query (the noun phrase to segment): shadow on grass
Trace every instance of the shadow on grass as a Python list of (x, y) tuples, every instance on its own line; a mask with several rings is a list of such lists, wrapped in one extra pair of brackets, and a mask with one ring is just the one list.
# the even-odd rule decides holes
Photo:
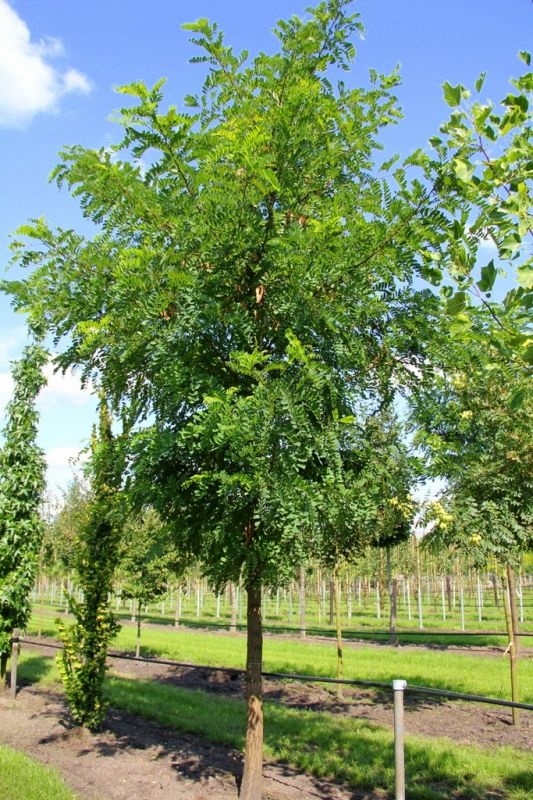
[[(340, 783), (365, 791), (369, 790), (387, 793), (386, 797), (392, 797), (394, 784), (394, 742), (391, 734), (367, 721), (333, 717), (329, 714), (289, 711), (281, 706), (268, 704), (266, 715), (266, 742), (274, 757), (320, 777), (334, 776)], [(522, 759), (513, 764), (510, 751), (499, 757), (499, 762), (495, 767), (496, 753), (484, 753), (478, 749), (455, 747), (442, 741), (408, 737), (405, 753), (405, 766), (407, 778), (407, 796), (412, 800), (478, 800), (492, 798), (528, 797), (527, 792), (521, 793), (531, 787), (531, 774), (526, 772)]]
[(55, 668), (54, 659), (55, 653), (49, 656), (43, 655), (27, 655), (23, 653), (19, 661), (17, 671), (17, 684), (21, 686), (25, 686), (38, 683), (49, 677)]
[[(163, 753), (173, 753), (169, 746), (170, 728), (184, 731), (188, 749), (184, 767), (183, 752), (179, 753), (179, 775), (206, 778), (219, 768), (238, 777), (240, 770), (237, 753), (230, 748), (242, 748), (245, 719), (244, 703), (235, 699), (216, 696), (201, 691), (125, 679), (111, 679), (111, 701), (115, 708), (127, 708), (128, 715), (113, 711), (109, 724), (117, 734), (117, 742), (112, 745), (106, 744), (101, 754), (112, 755), (115, 748), (158, 745)], [(265, 707), (265, 748), (267, 757), (275, 760), (287, 775), (304, 772), (318, 781), (328, 779), (349, 787), (356, 797), (392, 797), (394, 785), (394, 747), (391, 733), (365, 720), (347, 719), (333, 714), (290, 708), (277, 702), (266, 702)], [(502, 758), (500, 763), (494, 767), (495, 755), (485, 756), (480, 750), (456, 747), (443, 742), (413, 738), (408, 740), (406, 751), (406, 771), (408, 778), (408, 796), (413, 800), (479, 800), (487, 798), (517, 797), (527, 783), (523, 762), (517, 762), (515, 768), (510, 757)], [(128, 724), (129, 714), (150, 718), (150, 727), (135, 722), (125, 731), (122, 726)], [(327, 798), (322, 787), (319, 796)]]
[(533, 770), (525, 770), (523, 771), (517, 771), (512, 777), (512, 779), (506, 779), (504, 782), (505, 787), (511, 789), (511, 790), (522, 789), (524, 793), (524, 797), (531, 797), (531, 788), (533, 785)]

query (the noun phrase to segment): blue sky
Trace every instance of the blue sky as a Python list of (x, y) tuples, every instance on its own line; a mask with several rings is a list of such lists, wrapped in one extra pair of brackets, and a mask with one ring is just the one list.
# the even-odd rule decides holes
[[(120, 132), (110, 119), (121, 100), (112, 87), (138, 79), (151, 83), (165, 75), (169, 103), (176, 103), (199, 86), (203, 68), (187, 63), (194, 51), (180, 25), (203, 16), (218, 22), (229, 44), (251, 52), (274, 50), (276, 41), (270, 31), (277, 20), (295, 14), (302, 16), (310, 3), (303, 0), (271, 0), (266, 4), (243, 0), (127, 0), (93, 0), (89, 3), (63, 0), (0, 0), (0, 173), (2, 180), (0, 224), (0, 261), (4, 266), (9, 261), (9, 236), (29, 217), (44, 216), (54, 225), (80, 228), (80, 216), (75, 202), (46, 181), (60, 148), (67, 143), (98, 147), (117, 141)], [(484, 94), (496, 102), (508, 92), (508, 78), (521, 70), (516, 53), (530, 47), (533, 31), (533, 6), (530, 0), (360, 0), (353, 4), (367, 30), (364, 39), (357, 43), (358, 55), (347, 81), (354, 85), (365, 83), (369, 67), (388, 73), (399, 62), (403, 81), (398, 93), (406, 118), (391, 132), (387, 147), (405, 153), (424, 145), (448, 116), (440, 86), (445, 80), (471, 86), (482, 71), (488, 72)], [(50, 382), (39, 401), (41, 413), (41, 442), (49, 461), (50, 488), (65, 486), (72, 472), (68, 462), (87, 441), (93, 419), (94, 400), (80, 390), (77, 376), (53, 376), (50, 369)], [(0, 413), (10, 392), (9, 364), (21, 351), (25, 335), (24, 320), (11, 311), (8, 299), (0, 295)]]

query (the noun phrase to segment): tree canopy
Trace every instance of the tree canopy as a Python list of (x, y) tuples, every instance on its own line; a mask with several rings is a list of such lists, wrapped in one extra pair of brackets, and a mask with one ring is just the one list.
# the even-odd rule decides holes
[[(452, 268), (457, 258), (453, 230), (466, 224), (466, 201), (420, 153), (398, 166), (396, 158), (380, 165), (380, 133), (402, 117), (394, 93), (400, 77), (372, 71), (366, 88), (352, 88), (342, 79), (355, 57), (354, 37), (362, 30), (358, 14), (349, 13), (347, 0), (324, 0), (303, 20), (295, 17), (277, 24), (278, 52), (250, 57), (229, 48), (217, 26), (203, 19), (187, 25), (207, 74), (200, 94), (166, 108), (162, 80), (151, 88), (138, 81), (119, 90), (131, 103), (117, 114), (124, 136), (117, 146), (95, 150), (75, 146), (64, 149), (53, 178), (70, 190), (99, 231), (89, 239), (71, 230), (51, 230), (42, 219), (23, 227), (14, 248), (16, 262), (34, 269), (25, 280), (7, 286), (35, 330), (56, 337), (58, 366), (81, 368), (84, 379), (91, 377), (134, 433), (129, 437), (128, 478), (139, 505), (153, 505), (171, 525), (183, 552), (200, 558), (210, 579), (219, 586), (242, 575), (248, 594), (248, 733), (260, 736), (260, 586), (286, 581), (310, 555), (324, 552), (333, 536), (338, 555), (364, 545), (370, 526), (360, 523), (379, 511), (384, 463), (393, 464), (391, 437), (373, 432), (373, 421), (390, 409), (395, 396), (424, 375), (433, 338), (441, 334), (439, 297), (415, 278), (436, 279), (435, 266)], [(385, 514), (398, 535), (407, 518), (403, 493)], [(243, 797), (258, 797), (257, 787), (245, 769)]]
[(446, 477), (447, 483), (444, 499), (432, 506), (430, 515), (436, 525), (434, 533), (440, 540), (473, 554), (482, 564), (495, 557), (502, 563), (518, 560), (523, 553), (533, 547), (533, 472), (532, 397), (526, 376), (517, 377), (510, 369), (485, 369), (484, 353), (475, 358), (471, 348), (462, 358), (456, 350), (450, 370), (436, 377), (436, 385), (431, 394), (423, 393), (417, 414), (421, 427), (418, 437), (429, 456), (433, 474)]
[[(443, 87), (445, 100), (452, 110), (450, 118), (430, 141), (434, 152), (421, 154), (419, 159), (429, 182), (440, 196), (442, 212), (451, 217), (447, 232), (449, 258), (443, 263), (438, 252), (430, 250), (427, 255), (433, 264), (434, 280), (444, 283), (441, 290), (452, 333), (466, 341), (474, 339), (489, 347), (495, 362), (502, 359), (528, 375), (533, 363), (533, 333), (531, 322), (533, 303), (533, 276), (531, 215), (533, 206), (533, 175), (531, 107), (533, 88), (530, 53), (521, 51), (519, 55), (524, 67), (523, 74), (510, 80), (511, 90), (499, 103), (487, 100), (482, 95), (486, 74), (482, 73), (476, 82), (473, 93), (464, 86), (445, 83)], [(482, 326), (478, 310), (480, 306), (485, 312)]]

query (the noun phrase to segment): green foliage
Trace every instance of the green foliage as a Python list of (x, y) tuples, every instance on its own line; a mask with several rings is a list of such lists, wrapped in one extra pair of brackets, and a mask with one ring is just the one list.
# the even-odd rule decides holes
[(45, 381), (42, 370), (46, 361), (46, 353), (38, 344), (26, 347), (21, 359), (13, 366), (14, 392), (6, 410), (7, 419), (4, 431), (4, 443), (0, 452), (0, 658), (6, 659), (11, 650), (10, 638), (14, 628), (25, 629), (31, 610), (29, 595), (35, 580), (38, 556), (43, 530), (40, 510), (45, 484), (45, 463), (43, 453), (36, 443), (37, 436), (38, 414), (35, 408), (35, 400)]
[(465, 353), (456, 347), (444, 373), (436, 374), (433, 393), (422, 393), (417, 406), (417, 417), (422, 426), (419, 438), (430, 458), (434, 474), (448, 479), (444, 500), (429, 507), (428, 520), (433, 528), (431, 539), (460, 548), (484, 565), (493, 557), (504, 563), (518, 559), (533, 546), (533, 440), (531, 435), (532, 395), (527, 378), (501, 366), (486, 370), (486, 354)]
[(57, 571), (61, 573), (74, 569), (76, 562), (76, 553), (79, 546), (79, 533), (87, 524), (87, 517), (89, 513), (89, 491), (80, 478), (76, 478), (63, 493), (62, 504), (57, 514), (46, 524), (44, 533), (41, 556), (41, 564), (47, 570)]
[(121, 475), (121, 460), (118, 446), (111, 432), (111, 422), (106, 404), (101, 401), (99, 438), (93, 440), (91, 465), (92, 487), (87, 513), (77, 534), (76, 569), (79, 585), (83, 593), (81, 602), (69, 597), (69, 606), (76, 619), (75, 624), (58, 623), (64, 648), (58, 656), (58, 666), (65, 688), (67, 698), (73, 719), (90, 730), (99, 730), (107, 709), (103, 683), (106, 671), (106, 661), (108, 644), (118, 631), (119, 627), (108, 607), (108, 596), (111, 591), (119, 554), (121, 510), (119, 506), (119, 490)]
[(169, 527), (164, 525), (157, 513), (151, 508), (146, 508), (141, 513), (129, 516), (123, 527), (119, 559), (118, 579), (120, 583), (120, 593), (123, 598), (133, 598), (139, 601), (140, 606), (145, 606), (166, 593), (172, 578), (182, 571), (183, 567), (170, 533)]
[(185, 99), (184, 110), (163, 107), (163, 81), (150, 88), (137, 81), (119, 90), (133, 101), (117, 117), (125, 136), (113, 153), (76, 147), (64, 149), (54, 177), (78, 198), (84, 213), (101, 231), (90, 241), (70, 231), (51, 232), (41, 220), (21, 230), (26, 240), (14, 245), (15, 261), (35, 267), (28, 279), (10, 287), (35, 328), (49, 330), (65, 344), (57, 359), (62, 366), (76, 365), (100, 384), (115, 407), (131, 419), (150, 419), (150, 424), (132, 439), (131, 475), (140, 506), (152, 505), (173, 524), (181, 551), (200, 558), (217, 586), (240, 577), (273, 585), (290, 579), (296, 565), (337, 537), (337, 552), (360, 546), (377, 514), (367, 435), (372, 419), (414, 380), (413, 365), (422, 363), (438, 301), (430, 292), (415, 290), (412, 277), (425, 265), (419, 254), (437, 243), (438, 226), (444, 224), (427, 188), (407, 174), (412, 165), (384, 167), (380, 178), (375, 167), (381, 130), (400, 119), (394, 91), (399, 76), (371, 72), (369, 89), (348, 89), (342, 81), (333, 82), (335, 68), (348, 69), (356, 52), (352, 40), (362, 27), (343, 0), (328, 0), (311, 11), (306, 21), (294, 17), (277, 25), (278, 52), (250, 59), (227, 46), (216, 26), (203, 19), (187, 26), (208, 70), (200, 96)]
[[(420, 151), (401, 165), (394, 157), (378, 169), (381, 131), (402, 117), (393, 91), (400, 78), (372, 71), (366, 88), (348, 88), (340, 77), (351, 65), (361, 24), (346, 0), (324, 0), (302, 20), (295, 17), (277, 24), (278, 51), (250, 59), (227, 46), (217, 26), (203, 19), (187, 26), (207, 73), (199, 96), (183, 98), (182, 108), (164, 105), (163, 80), (150, 88), (140, 81), (121, 88), (129, 103), (118, 115), (124, 138), (111, 152), (74, 146), (64, 149), (53, 179), (68, 188), (99, 232), (91, 239), (66, 230), (51, 231), (41, 219), (23, 228), (14, 247), (14, 262), (34, 269), (25, 281), (5, 285), (36, 331), (51, 333), (57, 343), (59, 366), (81, 368), (84, 379), (91, 377), (129, 427), (139, 422), (128, 442), (128, 477), (139, 508), (154, 507), (171, 526), (182, 556), (200, 559), (215, 586), (242, 578), (249, 595), (258, 598), (260, 584), (275, 586), (290, 579), (299, 564), (329, 551), (339, 558), (371, 541), (393, 541), (408, 529), (406, 466), (391, 430), (374, 431), (374, 421), (391, 410), (396, 395), (424, 379), (431, 341), (442, 334), (441, 301), (432, 291), (416, 288), (418, 274), (437, 284), (446, 268), (459, 279), (471, 272), (473, 255), (470, 239), (471, 198), (456, 188), (475, 180), (467, 152), (455, 152), (443, 174), (446, 153), (436, 161)], [(465, 287), (444, 297), (458, 326), (469, 326)], [(505, 230), (501, 251), (515, 254), (514, 231)], [(464, 96), (463, 88), (447, 87), (452, 103)], [(387, 487), (384, 463), (393, 469), (394, 489)], [(520, 102), (512, 112), (517, 120), (523, 110)]]
[[(510, 81), (513, 89), (497, 105), (479, 96), (483, 89), (485, 74), (481, 75), (474, 87), (479, 99), (469, 102), (470, 92), (462, 86), (443, 85), (444, 97), (453, 110), (449, 120), (441, 129), (441, 136), (431, 139), (437, 158), (426, 160), (423, 166), (426, 176), (434, 186), (449, 224), (441, 229), (446, 241), (447, 259), (443, 262), (437, 253), (429, 253), (454, 285), (446, 287), (452, 300), (446, 305), (453, 334), (464, 339), (479, 338), (479, 330), (472, 330), (471, 308), (482, 304), (487, 312), (482, 337), (485, 345), (489, 342), (495, 349), (492, 356), (495, 360), (503, 356), (507, 363), (516, 362), (525, 371), (533, 364), (533, 344), (531, 324), (531, 310), (533, 306), (533, 264), (531, 256), (531, 224), (533, 173), (531, 108), (533, 73), (526, 69), (522, 75)], [(507, 292), (501, 303), (494, 303), (492, 294), (497, 274), (504, 274), (504, 269), (516, 279), (518, 286)], [(494, 267), (494, 259), (486, 260), (486, 245), (498, 254), (499, 268)], [(528, 69), (531, 61), (528, 53), (523, 52), (518, 55)]]

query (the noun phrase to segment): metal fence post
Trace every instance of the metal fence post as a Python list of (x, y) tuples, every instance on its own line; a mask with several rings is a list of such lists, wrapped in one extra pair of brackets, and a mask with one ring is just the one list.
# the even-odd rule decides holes
[(405, 775), (404, 752), (404, 691), (407, 685), (406, 680), (393, 680), (394, 702), (394, 740), (395, 762), (395, 800), (405, 800)]

